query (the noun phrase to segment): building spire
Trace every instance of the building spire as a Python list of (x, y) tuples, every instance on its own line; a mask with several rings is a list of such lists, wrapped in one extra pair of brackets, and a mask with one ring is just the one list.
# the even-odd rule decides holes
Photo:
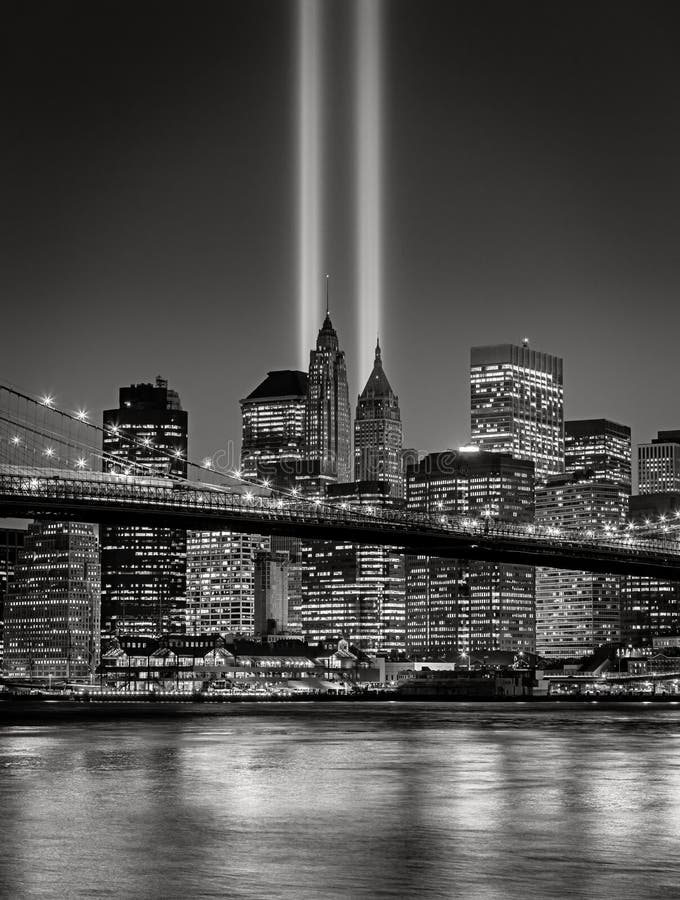
[(326, 284), (326, 317), (329, 317), (329, 274), (325, 274)]
[(379, 340), (379, 334), (377, 337), (375, 355), (375, 364), (381, 363), (381, 350)]

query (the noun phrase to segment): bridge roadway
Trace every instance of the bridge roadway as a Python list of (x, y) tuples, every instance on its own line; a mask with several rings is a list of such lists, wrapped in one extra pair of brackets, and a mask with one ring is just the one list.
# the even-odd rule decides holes
[(78, 476), (62, 471), (53, 475), (0, 474), (0, 517), (12, 517), (82, 521), (107, 525), (138, 525), (199, 530), (223, 530), (398, 547), (406, 553), (511, 564), (554, 567), (598, 573), (635, 575), (680, 582), (680, 544), (674, 541), (620, 539), (609, 540), (549, 535), (544, 528), (529, 530), (526, 526), (494, 525), (488, 527), (449, 517), (432, 518), (383, 508), (370, 514), (365, 508), (231, 492), (219, 487), (184, 482), (93, 474)]

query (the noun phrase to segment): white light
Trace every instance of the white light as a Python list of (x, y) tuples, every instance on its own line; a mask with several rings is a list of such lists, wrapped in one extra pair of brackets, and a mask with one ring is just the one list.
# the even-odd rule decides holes
[(242, 476), (241, 471), (240, 469), (236, 469), (235, 471), (234, 469), (234, 476), (239, 479), (241, 479)]
[(253, 500), (253, 493), (249, 491), (245, 493), (245, 496), (247, 501), (250, 502)]
[(47, 447), (44, 452), (45, 455), (50, 458), (54, 456), (54, 449), (51, 447)]
[(13, 436), (11, 440), (13, 445), (18, 446), (21, 440), (19, 436), (15, 435), (16, 436)]
[(320, 289), (322, 217), (321, 137), (322, 119), (321, 111), (322, 69), (320, 57), (322, 4), (315, 0), (298, 0), (297, 57), (299, 61), (297, 93), (297, 174), (298, 216), (297, 233), (299, 317), (299, 344), (300, 364), (302, 367), (314, 342)]
[(212, 462), (211, 458), (208, 457), (204, 458), (204, 459), (202, 464), (204, 468), (209, 469), (213, 468), (212, 467)]
[(80, 469), (84, 468), (86, 465), (86, 459), (82, 457), (76, 461), (76, 467)]
[(265, 478), (262, 483), (264, 487), (269, 488), (271, 483), (269, 479)]
[(462, 453), (479, 453), (480, 449), (477, 445), (470, 444), (466, 445), (463, 445), (458, 448), (458, 451)]
[(290, 493), (294, 496), (298, 496), (299, 492), (297, 488), (293, 488)]
[(87, 420), (89, 413), (84, 409), (83, 409), (76, 411), (75, 416), (79, 421), (83, 422)]
[(382, 154), (382, 58), (381, 37), (383, 29), (381, 20), (382, 4), (379, 0), (356, 3), (355, 36), (357, 52), (357, 72), (355, 81), (357, 118), (355, 137), (357, 175), (355, 185), (355, 206), (357, 214), (355, 254), (357, 259), (360, 381), (364, 382), (370, 372), (373, 348), (380, 329), (383, 285), (383, 239)]
[(54, 400), (52, 396), (48, 395), (44, 395), (41, 400), (41, 401), (46, 407), (50, 408), (54, 405)]
[(180, 449), (176, 449), (174, 452), (174, 456), (177, 458), (181, 458), (182, 456), (182, 450)]
[(30, 480), (30, 486), (33, 490), (37, 488), (39, 484), (38, 479), (34, 478)]
[(142, 439), (142, 443), (145, 447), (149, 447), (151, 444), (151, 440), (149, 437), (145, 437)]

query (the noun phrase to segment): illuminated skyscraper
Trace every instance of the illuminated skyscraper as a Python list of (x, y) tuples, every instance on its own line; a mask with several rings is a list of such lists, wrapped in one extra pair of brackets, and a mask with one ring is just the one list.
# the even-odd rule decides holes
[(259, 550), (255, 556), (254, 615), (254, 630), (256, 635), (280, 634), (287, 631), (289, 589), (288, 585), (289, 559), (288, 553), (284, 551)]
[(680, 492), (680, 430), (658, 432), (657, 437), (647, 444), (638, 445), (638, 491), (640, 495), (655, 494), (664, 494)]
[[(622, 577), (579, 571), (542, 567), (536, 569), (536, 649), (538, 654), (549, 659), (576, 659), (593, 652), (603, 644), (619, 642), (621, 634), (621, 615)], [(536, 523), (563, 531), (584, 534), (588, 531), (601, 534), (606, 527), (622, 527), (626, 520), (629, 496), (627, 487), (612, 481), (595, 481), (587, 470), (550, 478), (536, 489)]]
[[(102, 624), (107, 630), (153, 633), (176, 629), (184, 622), (183, 604), (186, 564), (186, 532), (180, 529), (130, 526), (101, 528), (102, 560)], [(167, 387), (167, 382), (159, 377), (154, 384), (139, 384), (120, 389), (120, 408), (107, 410), (103, 414), (104, 433), (103, 446), (105, 454), (104, 470), (122, 473), (129, 469), (135, 474), (187, 477), (187, 412), (182, 410), (178, 394)]]
[[(438, 658), (485, 650), (530, 651), (534, 650), (534, 573), (532, 567), (503, 565), (409, 555), (406, 559), (406, 624), (407, 652), (412, 655)], [(409, 511), (434, 516), (451, 515), (518, 524), (532, 522), (534, 465), (529, 460), (515, 460), (510, 455), (469, 449), (430, 454), (407, 471), (407, 507)]]
[(389, 484), (392, 496), (399, 498), (404, 497), (404, 480), (402, 466), (402, 453), (403, 437), (398, 398), (393, 391), (383, 369), (379, 341), (376, 345), (374, 367), (363, 391), (358, 398), (354, 430), (354, 481), (385, 481)]
[(264, 545), (261, 536), (235, 533), (227, 531), (188, 531), (187, 536), (187, 549), (186, 630), (193, 634), (211, 633), (252, 635), (254, 631), (255, 599), (255, 554)]
[[(311, 641), (342, 637), (366, 652), (397, 656), (404, 653), (405, 608), (404, 603), (404, 557), (396, 548), (353, 544), (347, 541), (308, 541), (302, 540), (302, 601), (301, 608), (302, 634)], [(391, 485), (383, 481), (329, 485), (328, 496), (335, 502), (367, 507), (388, 507), (400, 503), (391, 496)]]
[(507, 344), (491, 346), (473, 347), (471, 351), (471, 441), (486, 451), (511, 453), (514, 458), (531, 460), (535, 463), (537, 479), (553, 474), (561, 473), (564, 469), (564, 428), (563, 365), (560, 358), (533, 350), (526, 343), (521, 346)]
[(345, 355), (339, 348), (338, 338), (327, 311), (323, 325), (319, 332), (316, 347), (310, 354), (310, 358), (305, 423), (305, 450), (310, 476), (322, 484), (334, 481), (349, 482), (351, 478), (351, 419)]
[(304, 421), (307, 398), (307, 374), (298, 370), (269, 371), (266, 379), (241, 402), (242, 420), (241, 472), (245, 478), (258, 480), (269, 479), (276, 488), (287, 489), (294, 485), (301, 461), (304, 457)]
[(590, 419), (565, 421), (565, 471), (570, 474), (580, 471), (586, 471), (590, 479), (597, 482), (609, 482), (618, 484), (631, 493), (631, 428), (605, 419)]
[(100, 569), (99, 546), (93, 526), (89, 524), (38, 522), (30, 525), (17, 559), (14, 575), (9, 585), (5, 606), (5, 666), (13, 675), (67, 678), (87, 676), (95, 672), (99, 654), (100, 606)]

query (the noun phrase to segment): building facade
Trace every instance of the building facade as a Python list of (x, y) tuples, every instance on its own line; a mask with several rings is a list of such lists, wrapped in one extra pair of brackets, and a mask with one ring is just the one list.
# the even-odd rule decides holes
[(680, 431), (659, 431), (657, 437), (649, 443), (638, 445), (638, 491), (640, 495), (675, 493), (680, 492)]
[[(306, 541), (302, 540), (302, 588), (301, 621), (302, 634), (309, 641), (344, 638), (365, 652), (397, 656), (404, 653), (405, 634), (404, 559), (398, 549), (356, 544), (343, 541)], [(393, 506), (396, 502), (392, 495), (390, 483), (382, 481), (331, 485), (328, 490), (328, 501), (372, 508)]]
[(510, 344), (473, 347), (471, 351), (470, 381), (471, 387), (471, 441), (485, 451), (509, 453), (515, 458), (532, 460), (535, 464), (536, 479), (564, 471), (564, 417), (563, 364), (560, 358), (530, 349), (526, 342), (520, 346)]
[(381, 349), (377, 342), (373, 369), (365, 386), (358, 398), (354, 429), (354, 478), (356, 482), (379, 481), (387, 482), (394, 497), (403, 498), (405, 491), (402, 457), (403, 447), (403, 433), (398, 398), (393, 391), (383, 369)]
[(255, 555), (254, 578), (254, 629), (255, 635), (281, 634), (286, 632), (288, 623), (289, 571), (289, 554), (284, 551), (258, 550)]
[[(186, 569), (186, 532), (181, 529), (131, 526), (101, 528), (102, 562), (102, 626), (108, 631), (159, 633), (180, 627), (184, 618), (183, 605)], [(158, 376), (154, 384), (138, 384), (120, 389), (118, 408), (104, 411), (103, 418), (104, 471), (124, 474), (185, 478), (187, 473), (188, 414), (182, 409), (178, 393), (168, 388), (167, 382)]]
[(232, 634), (253, 635), (255, 626), (255, 556), (263, 546), (263, 539), (258, 535), (251, 535), (225, 531), (187, 531), (186, 611), (186, 629), (189, 634)]
[[(406, 559), (406, 646), (408, 655), (435, 659), (490, 650), (534, 651), (534, 572), (530, 567), (501, 565), (409, 555)], [(492, 522), (522, 524), (532, 522), (534, 467), (531, 461), (513, 459), (510, 454), (492, 453), (471, 449), (429, 454), (407, 472), (407, 509), (415, 513), (469, 517)]]
[(570, 474), (585, 471), (594, 482), (610, 482), (623, 486), (630, 495), (632, 480), (632, 462), (631, 431), (630, 427), (604, 419), (589, 419), (565, 421), (565, 473)]
[[(536, 652), (547, 659), (577, 659), (594, 652), (600, 645), (620, 642), (621, 637), (621, 602), (623, 586), (623, 577), (578, 571), (542, 567), (536, 570)], [(625, 525), (628, 511), (629, 485), (610, 481), (596, 481), (590, 469), (550, 478), (536, 489), (536, 524), (586, 536), (604, 535), (607, 528), (620, 528)]]
[(93, 675), (98, 664), (100, 625), (100, 567), (99, 544), (92, 524), (39, 522), (30, 525), (17, 558), (14, 575), (9, 585), (5, 605), (5, 668), (14, 676), (71, 679)]
[(312, 492), (317, 481), (322, 484), (334, 481), (349, 482), (351, 478), (351, 417), (345, 355), (339, 348), (338, 337), (328, 313), (318, 335), (316, 347), (310, 354), (307, 398), (305, 416), (305, 453), (310, 483), (308, 492)]
[(266, 379), (241, 402), (242, 422), (241, 473), (245, 479), (261, 481), (266, 480), (279, 489), (289, 489), (293, 487), (304, 455), (304, 425), (307, 400), (307, 373), (292, 370), (270, 371)]

